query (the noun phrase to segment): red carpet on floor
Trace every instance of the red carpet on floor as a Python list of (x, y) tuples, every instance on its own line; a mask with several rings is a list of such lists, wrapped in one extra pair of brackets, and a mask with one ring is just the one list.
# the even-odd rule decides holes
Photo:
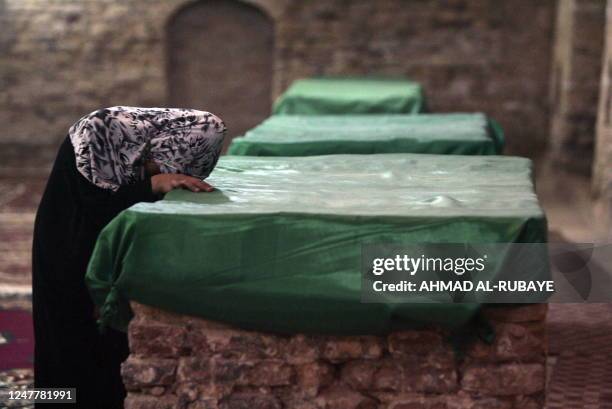
[(0, 371), (9, 369), (20, 368), (33, 368), (34, 338), (31, 313), (27, 311), (13, 310), (0, 310), (0, 335), (8, 342), (0, 341)]

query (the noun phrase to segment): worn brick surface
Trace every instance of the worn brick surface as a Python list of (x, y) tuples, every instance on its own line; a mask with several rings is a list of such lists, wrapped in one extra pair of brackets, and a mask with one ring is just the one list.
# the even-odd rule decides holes
[(161, 397), (151, 396), (147, 396), (135, 395), (128, 393), (124, 404), (125, 408), (134, 409), (174, 409), (179, 407), (178, 403), (178, 399), (172, 395)]
[(591, 170), (593, 151), (602, 60), (605, 25), (605, 0), (560, 0), (558, 4), (553, 52), (551, 87), (551, 155), (555, 162), (566, 168), (588, 174)]
[(321, 408), (330, 409), (376, 409), (378, 405), (377, 401), (342, 384), (338, 383), (322, 391), (319, 396), (315, 400), (316, 404)]
[(252, 367), (245, 371), (245, 374), (240, 383), (255, 386), (277, 386), (288, 385), (294, 382), (295, 374), (295, 368), (283, 360), (268, 360), (259, 362)]
[(548, 309), (548, 304), (522, 304), (509, 306), (501, 304), (497, 304), (490, 307), (483, 311), (483, 316), (488, 319), (498, 322), (515, 323), (522, 323), (534, 321), (541, 321), (545, 319)]
[[(151, 357), (176, 357), (187, 353), (186, 338), (187, 331), (185, 327), (174, 326), (170, 326), (159, 323), (153, 323), (140, 320), (134, 320), (130, 323), (129, 340), (133, 354)], [(197, 344), (198, 350), (206, 350), (206, 344)]]
[(544, 391), (545, 383), (545, 365), (536, 363), (510, 363), (498, 365), (479, 365), (469, 366), (462, 370), (463, 377), (461, 383), (464, 390), (478, 394), (499, 396), (528, 395)]
[(376, 337), (367, 337), (341, 337), (328, 339), (322, 346), (322, 357), (327, 360), (334, 363), (338, 363), (354, 359), (364, 358), (365, 359), (377, 359), (383, 354), (383, 343), (381, 339)]
[(468, 351), (469, 357), (479, 360), (500, 361), (523, 360), (527, 359), (544, 361), (546, 350), (545, 325), (544, 321), (538, 321), (531, 323), (494, 323), (493, 326), (496, 336), (492, 344), (487, 344), (481, 341), (475, 342), (469, 346)]
[(420, 353), (425, 354), (442, 348), (442, 335), (438, 332), (424, 330), (420, 331), (416, 330), (409, 331), (395, 332), (388, 337), (389, 350), (392, 354), (401, 355), (411, 355)]
[(334, 366), (328, 363), (320, 361), (296, 366), (296, 385), (300, 390), (300, 392), (304, 392), (308, 395), (316, 396), (321, 389), (322, 388), (330, 385), (336, 377)]
[(596, 134), (596, 152), (593, 167), (593, 190), (596, 197), (596, 216), (604, 237), (610, 241), (612, 237), (612, 3), (608, 2), (607, 11), (607, 20), (605, 38), (604, 62), (601, 77)]
[[(507, 132), (510, 152), (535, 156), (547, 141), (549, 76), (556, 2), (552, 0), (454, 0), (450, 1), (358, 0), (327, 2), (276, 0), (218, 1), (216, 10), (207, 9), (207, 3), (188, 0), (125, 0), (85, 1), (7, 0), (0, 3), (0, 75), (3, 80), (0, 96), (0, 142), (17, 142), (27, 144), (50, 144), (62, 138), (70, 125), (84, 114), (100, 107), (119, 104), (149, 106), (186, 104), (212, 110), (214, 105), (226, 121), (230, 134), (263, 118), (270, 106), (269, 89), (276, 96), (297, 78), (316, 75), (401, 75), (410, 77), (424, 84), (432, 111), (485, 111), (499, 119)], [(192, 55), (215, 55), (215, 58), (193, 58)], [(212, 16), (218, 24), (205, 24)], [(255, 12), (246, 11), (254, 4)]]
[(291, 338), (285, 345), (285, 350), (284, 354), (288, 362), (292, 364), (304, 364), (313, 362), (319, 358), (321, 354), (321, 346), (319, 341), (314, 337), (302, 335), (298, 335)]
[(158, 385), (169, 385), (174, 384), (177, 361), (169, 359), (145, 358), (141, 358), (131, 357), (122, 364), (121, 372), (125, 385), (127, 389), (137, 389), (143, 387)]
[[(496, 341), (490, 345), (476, 340), (458, 355), (450, 342), (448, 333), (437, 329), (428, 329), (394, 332), (387, 336), (331, 336), (301, 335), (283, 336), (242, 330), (192, 317), (183, 317), (134, 304), (135, 321), (129, 328), (132, 354), (123, 366), (124, 380), (131, 394), (126, 409), (139, 408), (158, 397), (163, 404), (171, 401), (178, 408), (290, 408), (303, 409), (436, 408), (542, 408), (545, 379), (544, 358), (546, 352), (544, 330), (545, 309), (535, 305), (513, 307), (523, 312), (517, 315), (510, 306), (496, 311), (491, 322), (497, 335)], [(155, 348), (143, 345), (149, 332), (159, 345)]]

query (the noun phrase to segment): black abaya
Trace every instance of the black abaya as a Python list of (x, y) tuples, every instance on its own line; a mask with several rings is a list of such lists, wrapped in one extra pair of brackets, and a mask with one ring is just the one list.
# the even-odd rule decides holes
[(159, 198), (152, 192), (150, 177), (137, 183), (121, 187), (115, 192), (97, 187), (80, 174), (76, 167), (74, 150), (69, 138), (66, 138), (59, 150), (36, 216), (33, 245), (33, 313), (35, 336), (35, 386), (40, 388), (59, 387), (77, 388), (77, 404), (54, 405), (48, 404), (40, 405), (46, 409), (57, 407), (96, 409), (108, 409), (121, 408), (125, 393), (120, 376), (120, 363), (127, 357), (128, 351), (126, 334), (108, 329), (105, 333), (99, 333), (94, 315), (94, 308), (84, 281), (85, 272), (98, 235), (105, 225), (121, 211), (138, 202), (145, 201), (154, 201)]

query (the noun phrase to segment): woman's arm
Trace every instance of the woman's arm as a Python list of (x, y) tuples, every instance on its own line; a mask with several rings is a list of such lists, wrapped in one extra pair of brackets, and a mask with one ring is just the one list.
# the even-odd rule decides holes
[(116, 191), (101, 188), (88, 181), (79, 173), (77, 189), (78, 189), (78, 195), (85, 212), (88, 209), (103, 216), (109, 217), (109, 221), (117, 214), (123, 210), (139, 202), (152, 202), (161, 199), (162, 195), (155, 193), (152, 188), (151, 178), (148, 177), (141, 181), (128, 185), (122, 186)]
[(109, 221), (117, 214), (123, 210), (139, 202), (153, 202), (162, 198), (164, 194), (174, 189), (181, 188), (187, 189), (196, 192), (210, 192), (214, 190), (212, 186), (199, 179), (185, 175), (177, 174), (158, 174), (151, 177), (147, 177), (143, 180), (132, 184), (122, 186), (116, 191), (101, 188), (88, 181), (77, 170), (78, 176), (78, 188), (79, 192), (78, 197), (80, 197), (83, 205), (87, 208), (95, 209), (103, 214), (110, 216)]
[(76, 225), (77, 231), (74, 246), (74, 253), (78, 260), (77, 265), (81, 266), (79, 270), (85, 270), (99, 233), (118, 213), (139, 202), (151, 202), (161, 199), (164, 193), (176, 188), (185, 188), (195, 191), (209, 191), (214, 188), (196, 178), (178, 174), (161, 174), (151, 177), (147, 177), (143, 180), (133, 184), (122, 186), (116, 191), (104, 189), (97, 186), (90, 182), (74, 168), (75, 175), (71, 179), (76, 177), (75, 196), (77, 203)]

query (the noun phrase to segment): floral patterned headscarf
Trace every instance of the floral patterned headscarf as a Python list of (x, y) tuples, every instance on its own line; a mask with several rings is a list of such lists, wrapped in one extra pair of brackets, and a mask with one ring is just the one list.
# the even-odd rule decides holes
[(75, 151), (77, 169), (84, 177), (97, 186), (115, 191), (122, 185), (130, 184), (143, 179), (145, 175), (144, 165), (146, 161), (153, 161), (158, 165), (162, 173), (180, 173), (203, 179), (208, 176), (216, 164), (221, 151), (225, 132), (225, 126), (222, 120), (211, 113), (188, 109), (162, 108), (147, 108), (117, 106), (95, 111), (83, 117), (70, 128), (69, 135)]

